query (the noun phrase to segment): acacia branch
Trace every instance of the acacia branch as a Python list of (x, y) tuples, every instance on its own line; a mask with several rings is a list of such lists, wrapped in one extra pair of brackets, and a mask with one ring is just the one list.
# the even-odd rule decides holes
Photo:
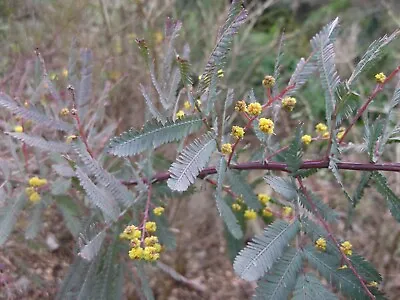
[[(348, 162), (337, 162), (337, 168), (343, 170), (375, 171), (383, 171), (400, 172), (400, 163), (370, 163)], [(239, 170), (271, 170), (289, 172), (287, 164), (278, 162), (267, 162), (252, 161), (233, 165), (228, 168)], [(308, 160), (310, 161), (305, 161), (301, 164), (300, 169), (323, 169), (329, 167), (329, 161), (321, 160), (316, 161), (314, 160)], [(152, 178), (151, 183), (155, 183), (164, 181), (170, 178), (170, 174), (167, 170), (166, 172), (159, 172)], [(211, 166), (204, 169), (199, 173), (198, 177), (201, 178), (217, 173), (217, 169), (215, 166)], [(124, 185), (136, 185), (138, 181), (124, 181)]]

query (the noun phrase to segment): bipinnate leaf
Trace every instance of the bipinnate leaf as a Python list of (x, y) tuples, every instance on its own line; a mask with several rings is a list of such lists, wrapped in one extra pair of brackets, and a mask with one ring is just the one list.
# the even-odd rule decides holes
[(182, 150), (177, 159), (171, 166), (169, 170), (170, 176), (167, 182), (169, 189), (182, 192), (187, 190), (189, 186), (193, 183), (198, 175), (207, 165), (212, 154), (216, 150), (215, 132), (209, 132), (197, 139)]
[(299, 192), (299, 200), (300, 204), (313, 214), (318, 214), (324, 218), (327, 222), (333, 222), (337, 220), (338, 216), (335, 210), (332, 209), (326, 204), (316, 195), (310, 191), (307, 191), (307, 197), (303, 192)]
[(89, 174), (93, 175), (96, 179), (97, 183), (99, 183), (107, 189), (115, 198), (118, 201), (126, 207), (127, 207), (133, 204), (133, 194), (129, 191), (127, 187), (121, 183), (118, 179), (100, 166), (99, 162), (90, 156), (82, 142), (78, 140), (73, 143), (73, 148), (78, 154), (80, 158), (89, 172)]
[(81, 242), (82, 246), (78, 254), (78, 255), (86, 260), (90, 261), (91, 260), (98, 254), (101, 248), (103, 242), (106, 235), (106, 231), (101, 231), (91, 239), (89, 241), (85, 241), (86, 239), (82, 234), (80, 238), (80, 244)]
[(388, 185), (387, 180), (382, 174), (376, 171), (377, 172), (373, 172), (372, 179), (374, 180), (377, 191), (384, 197), (386, 201), (390, 211), (394, 218), (399, 222), (400, 222), (400, 199), (391, 189)]
[(158, 110), (153, 103), (153, 102), (149, 93), (146, 89), (141, 83), (139, 86), (139, 87), (142, 94), (145, 100), (145, 102), (150, 112), (155, 119), (163, 124), (164, 124), (168, 121), (167, 120)]
[(248, 244), (237, 256), (234, 263), (234, 269), (237, 275), (246, 280), (251, 281), (258, 280), (266, 272), (270, 270), (274, 262), (281, 256), (285, 249), (298, 232), (300, 225), (299, 221), (297, 220), (290, 224), (282, 220), (276, 220), (264, 230), (263, 234), (255, 237)]
[(18, 215), (23, 207), (26, 201), (26, 196), (23, 192), (18, 198), (14, 199), (13, 198), (13, 203), (11, 203), (6, 207), (3, 215), (2, 216), (0, 223), (0, 246), (1, 246), (6, 242), (16, 223)]
[(243, 237), (243, 233), (241, 228), (234, 214), (228, 204), (224, 200), (222, 193), (223, 185), (223, 181), (225, 177), (226, 169), (227, 164), (225, 158), (221, 156), (218, 167), (217, 180), (217, 186), (215, 194), (216, 204), (219, 213), (225, 223), (226, 227), (234, 238), (239, 239)]
[(51, 152), (64, 153), (70, 152), (70, 148), (68, 144), (54, 141), (49, 141), (44, 139), (44, 138), (37, 136), (31, 136), (24, 133), (10, 132), (5, 132), (5, 133), (14, 138), (19, 140), (32, 147)]
[(362, 197), (363, 197), (365, 188), (367, 187), (372, 175), (372, 172), (370, 172), (364, 171), (366, 172), (362, 172), (361, 178), (359, 183), (356, 188), (352, 197), (351, 196), (353, 207), (355, 207), (356, 206)]
[(288, 84), (289, 87), (294, 87), (286, 94), (291, 95), (292, 95), (304, 85), (317, 69), (316, 62), (316, 60), (310, 57), (306, 60), (303, 58), (301, 58), (296, 67), (296, 68), (291, 77)]
[(287, 163), (288, 169), (292, 174), (293, 177), (299, 169), (302, 163), (302, 157), (303, 153), (302, 148), (302, 143), (301, 138), (303, 134), (303, 130), (301, 124), (300, 124), (296, 129), (295, 135), (288, 148), (283, 154), (284, 160)]
[(232, 170), (228, 169), (226, 174), (228, 181), (229, 181), (231, 190), (238, 196), (242, 196), (246, 204), (251, 208), (255, 210), (259, 210), (261, 207), (261, 205), (257, 197), (253, 191), (253, 188), (251, 187), (247, 181), (239, 172)]
[(33, 239), (36, 237), (40, 230), (43, 222), (41, 216), (43, 211), (45, 207), (45, 205), (42, 200), (40, 202), (36, 204), (31, 213), (30, 219), (25, 232), (25, 238), (28, 239)]
[(84, 189), (86, 193), (89, 200), (96, 206), (101, 210), (105, 218), (109, 218), (116, 221), (120, 213), (119, 208), (117, 204), (113, 198), (107, 197), (103, 191), (93, 183), (91, 179), (87, 175), (80, 167), (76, 167), (76, 174), (79, 179), (81, 185)]
[(268, 299), (272, 300), (279, 299), (287, 299), (295, 286), (297, 277), (302, 265), (302, 256), (300, 251), (293, 248), (289, 248), (278, 261), (274, 263), (270, 271), (262, 278), (257, 283), (257, 288), (256, 288), (254, 300)]
[(269, 175), (265, 175), (264, 179), (269, 186), (276, 192), (281, 195), (288, 200), (291, 201), (297, 197), (297, 188), (295, 184), (288, 178), (284, 178), (276, 176)]
[(21, 106), (14, 101), (7, 95), (0, 92), (0, 107), (4, 107), (14, 114), (26, 120), (29, 120), (40, 125), (44, 127), (62, 131), (66, 132), (70, 132), (73, 128), (72, 124), (70, 124), (61, 120), (56, 120), (49, 117), (48, 116), (37, 111), (33, 108), (26, 108)]
[(334, 294), (324, 287), (322, 283), (316, 278), (314, 274), (310, 273), (306, 273), (301, 275), (298, 279), (295, 287), (293, 296), (292, 300), (339, 300)]
[(200, 129), (203, 123), (202, 119), (198, 117), (188, 117), (175, 122), (168, 120), (164, 125), (154, 120), (145, 124), (142, 130), (139, 131), (132, 129), (112, 139), (108, 147), (108, 152), (112, 154), (121, 157), (132, 156), (147, 150), (153, 149), (167, 143), (177, 141)]

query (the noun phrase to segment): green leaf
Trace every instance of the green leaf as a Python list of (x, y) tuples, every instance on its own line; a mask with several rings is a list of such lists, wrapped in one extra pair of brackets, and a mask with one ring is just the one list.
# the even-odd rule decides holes
[(43, 211), (45, 207), (45, 205), (43, 201), (41, 201), (35, 205), (31, 213), (31, 217), (28, 224), (25, 234), (25, 238), (28, 239), (33, 239), (36, 237), (40, 230), (43, 222), (42, 221), (41, 216)]
[(96, 186), (89, 178), (80, 167), (76, 167), (76, 174), (79, 179), (81, 185), (84, 189), (89, 199), (95, 206), (99, 207), (105, 217), (108, 217), (115, 221), (118, 219), (120, 211), (118, 206), (116, 202), (111, 198), (105, 195), (105, 193)]
[(379, 39), (374, 41), (368, 48), (363, 56), (356, 66), (352, 74), (348, 80), (347, 79), (347, 84), (350, 88), (357, 80), (362, 72), (367, 70), (381, 55), (386, 46), (395, 39), (400, 32), (400, 30), (397, 30), (389, 36), (386, 35)]
[(281, 255), (290, 242), (296, 235), (299, 229), (300, 222), (297, 220), (290, 224), (282, 220), (277, 220), (264, 230), (264, 233), (253, 238), (243, 250), (239, 253), (235, 259), (234, 266), (235, 273), (242, 278), (249, 281), (258, 280), (265, 272), (269, 271), (273, 264)]
[(338, 216), (335, 210), (332, 209), (326, 204), (316, 195), (310, 191), (307, 191), (308, 199), (306, 196), (303, 192), (299, 192), (299, 201), (303, 207), (304, 207), (310, 212), (315, 215), (315, 209), (326, 221), (330, 222), (333, 222), (337, 220)]
[(363, 300), (368, 298), (361, 284), (357, 278), (352, 272), (349, 268), (345, 269), (338, 269), (342, 263), (340, 258), (334, 255), (316, 250), (311, 244), (305, 247), (303, 252), (305, 257), (313, 267), (317, 269), (320, 274), (327, 280), (337, 288), (344, 293), (348, 295), (353, 299), (358, 299)]
[(46, 128), (50, 128), (66, 132), (69, 132), (74, 129), (72, 125), (61, 120), (57, 120), (50, 118), (44, 114), (37, 111), (33, 108), (25, 108), (20, 106), (7, 95), (0, 92), (0, 107), (4, 107), (10, 111), (14, 114), (21, 117), (26, 120), (31, 120), (31, 121), (40, 125)]
[(287, 163), (288, 169), (292, 174), (292, 176), (296, 176), (295, 174), (299, 169), (302, 163), (302, 157), (303, 153), (302, 148), (302, 143), (301, 138), (303, 134), (303, 130), (301, 125), (296, 127), (296, 131), (294, 139), (293, 139), (288, 148), (283, 154), (284, 160)]
[(255, 292), (256, 294), (253, 299), (269, 299), (273, 300), (278, 299), (288, 299), (289, 296), (296, 283), (297, 276), (302, 266), (302, 259), (301, 252), (293, 248), (289, 248), (284, 254), (272, 267), (270, 272), (257, 282), (257, 288)]
[(222, 193), (223, 183), (226, 171), (227, 164), (225, 158), (222, 156), (219, 161), (217, 177), (217, 186), (215, 196), (217, 209), (224, 222), (226, 227), (235, 239), (240, 239), (244, 236), (241, 228), (234, 214), (228, 204), (223, 200)]
[(79, 284), (79, 294), (75, 297), (71, 299), (83, 300), (90, 299), (95, 285), (96, 273), (99, 263), (100, 259), (100, 255), (99, 255), (91, 262), (89, 267), (87, 271), (84, 275), (84, 276), (78, 284)]
[(215, 134), (212, 132), (208, 132), (201, 137), (190, 144), (182, 151), (176, 161), (171, 166), (169, 170), (170, 176), (167, 182), (168, 185), (171, 190), (180, 191), (186, 191), (191, 184), (193, 184), (199, 174), (207, 165), (213, 152), (215, 151), (216, 147)]
[(101, 270), (96, 275), (96, 279), (95, 288), (92, 290), (96, 293), (92, 293), (94, 299), (102, 300), (113, 299), (117, 299), (119, 298), (110, 297), (110, 293), (112, 290), (112, 286), (115, 279), (113, 276), (114, 274), (114, 268), (119, 265), (114, 263), (114, 255), (118, 242), (116, 239), (117, 235), (114, 234), (114, 238), (107, 248), (107, 250), (103, 258)]
[(174, 234), (170, 229), (169, 223), (167, 218), (164, 214), (160, 216), (156, 216), (152, 211), (150, 214), (151, 220), (155, 221), (157, 225), (157, 229), (155, 233), (155, 234), (158, 238), (160, 243), (167, 248), (167, 249), (172, 250), (176, 249), (176, 239)]
[(365, 132), (367, 133), (365, 138), (367, 146), (370, 162), (376, 162), (378, 158), (376, 150), (377, 148), (377, 144), (379, 139), (382, 135), (383, 130), (384, 126), (384, 120), (380, 119), (378, 119), (372, 124), (370, 129)]
[(336, 109), (337, 113), (336, 120), (336, 128), (340, 127), (344, 119), (348, 119), (351, 118), (356, 110), (360, 105), (360, 95), (355, 92), (350, 90), (346, 84), (342, 82), (338, 86), (336, 92), (337, 100)]
[(70, 146), (65, 143), (58, 142), (54, 141), (48, 141), (38, 136), (30, 136), (24, 133), (10, 132), (5, 132), (5, 134), (9, 135), (18, 140), (32, 147), (51, 152), (66, 153), (70, 151)]
[(235, 0), (232, 4), (226, 21), (220, 32), (215, 46), (209, 58), (204, 71), (201, 77), (201, 80), (199, 86), (199, 90), (200, 94), (203, 94), (206, 88), (210, 85), (212, 74), (216, 73), (216, 69), (221, 66), (229, 51), (230, 44), (232, 43), (234, 35), (238, 32), (240, 27), (246, 20), (248, 15), (246, 10), (242, 6), (242, 1)]
[(316, 278), (314, 274), (310, 273), (305, 273), (298, 278), (294, 291), (294, 294), (292, 300), (337, 300), (338, 298), (331, 292), (324, 287), (320, 281)]
[(198, 131), (201, 127), (203, 123), (202, 119), (198, 117), (188, 117), (174, 122), (169, 120), (164, 125), (154, 120), (151, 122), (145, 124), (142, 130), (138, 131), (132, 129), (111, 140), (108, 149), (108, 153), (122, 157), (135, 155), (144, 151), (156, 148), (164, 144), (179, 140), (194, 132)]
[(82, 234), (81, 235), (79, 239), (79, 244), (81, 244), (82, 245), (79, 253), (77, 254), (81, 257), (89, 261), (96, 257), (99, 252), (101, 249), (102, 244), (106, 236), (106, 231), (102, 230), (89, 240)]
[(246, 204), (251, 208), (255, 210), (257, 210), (261, 209), (261, 205), (257, 197), (254, 193), (252, 188), (238, 171), (236, 171), (228, 169), (226, 173), (226, 175), (230, 184), (230, 187), (233, 192), (238, 196), (242, 196)]
[(353, 207), (355, 207), (363, 196), (365, 188), (367, 187), (372, 175), (372, 172), (370, 172), (364, 171), (366, 172), (362, 172), (361, 178), (359, 183), (356, 188), (352, 197), (351, 196)]
[(121, 181), (104, 169), (101, 166), (99, 162), (90, 156), (82, 142), (78, 140), (73, 143), (73, 148), (77, 153), (87, 169), (89, 173), (95, 177), (97, 182), (106, 188), (115, 198), (118, 201), (126, 207), (132, 206), (134, 200), (133, 195), (126, 186), (121, 183)]
[(138, 277), (140, 278), (140, 285), (141, 291), (143, 294), (146, 300), (154, 300), (154, 296), (152, 291), (149, 285), (149, 280), (144, 270), (144, 263), (139, 261), (134, 263)]
[(399, 222), (400, 222), (400, 198), (397, 196), (395, 194), (388, 185), (387, 180), (381, 173), (377, 172), (373, 172), (372, 177), (376, 184), (376, 188), (379, 193), (384, 197), (387, 202), (390, 211), (394, 218)]
[(192, 76), (191, 75), (192, 73), (190, 64), (188, 60), (184, 59), (179, 56), (177, 56), (176, 61), (177, 61), (180, 72), (182, 82), (186, 88), (192, 86), (193, 82)]
[(145, 100), (145, 102), (150, 112), (155, 119), (163, 124), (164, 124), (168, 121), (167, 120), (158, 110), (151, 99), (151, 97), (145, 87), (141, 84), (140, 83), (139, 87), (142, 94)]
[(0, 222), (0, 246), (1, 246), (6, 242), (16, 223), (19, 214), (25, 204), (26, 200), (26, 197), (24, 193), (21, 193), (19, 197), (15, 199), (13, 199), (13, 203), (8, 205), (4, 210), (4, 213)]
[(281, 177), (269, 175), (265, 175), (264, 179), (269, 186), (276, 192), (281, 195), (285, 198), (290, 201), (292, 201), (297, 198), (297, 188), (293, 181)]
[(288, 86), (294, 86), (294, 88), (287, 92), (288, 96), (293, 94), (303, 86), (304, 86), (313, 73), (315, 72), (317, 68), (315, 59), (311, 59), (311, 56), (310, 58), (306, 60), (302, 57), (300, 60), (297, 64), (296, 68), (292, 75), (288, 84)]
[(353, 251), (352, 255), (348, 257), (354, 267), (363, 279), (367, 282), (375, 281), (379, 284), (382, 280), (382, 277), (380, 273), (376, 270), (374, 266), (363, 257), (354, 251)]

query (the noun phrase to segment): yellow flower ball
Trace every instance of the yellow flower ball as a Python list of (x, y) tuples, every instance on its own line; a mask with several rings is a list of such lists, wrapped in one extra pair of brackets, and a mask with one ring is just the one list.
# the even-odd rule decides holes
[(33, 203), (36, 203), (40, 201), (41, 199), (41, 197), (38, 192), (34, 191), (36, 192), (33, 192), (33, 193), (29, 195), (29, 201)]
[(345, 255), (350, 255), (348, 256), (352, 255), (352, 244), (348, 241), (346, 241), (341, 244), (340, 249)]
[(129, 257), (133, 260), (135, 259), (139, 259), (143, 258), (143, 248), (139, 247), (137, 247), (130, 249), (130, 251), (128, 253)]
[(326, 250), (327, 243), (325, 239), (321, 237), (322, 238), (317, 239), (315, 243), (315, 247), (317, 250), (324, 251)]
[(145, 228), (147, 232), (155, 232), (157, 229), (156, 223), (154, 222), (149, 222), (151, 221), (145, 223)]
[(262, 132), (270, 135), (274, 133), (274, 124), (272, 120), (271, 119), (261, 118), (260, 117), (259, 124), (259, 128)]
[(256, 116), (260, 115), (262, 111), (262, 107), (260, 103), (256, 102), (255, 102), (248, 104), (247, 110), (250, 115)]
[(158, 243), (158, 237), (156, 236), (148, 236), (150, 237), (146, 237), (144, 240), (144, 245), (147, 246), (152, 246), (157, 243)]
[(282, 101), (282, 108), (283, 108), (288, 111), (292, 112), (295, 106), (297, 101), (296, 100), (294, 97), (285, 97)]
[(293, 210), (292, 207), (288, 206), (284, 206), (283, 208), (282, 215), (286, 217), (289, 217), (292, 213)]
[(217, 75), (219, 78), (223, 78), (224, 76), (224, 71), (221, 69), (220, 68), (217, 72)]
[(265, 217), (272, 217), (273, 215), (273, 213), (271, 209), (267, 207), (265, 207), (262, 211), (262, 215)]
[(157, 216), (161, 216), (164, 212), (164, 208), (162, 207), (156, 207), (153, 209), (153, 213)]
[(312, 137), (309, 135), (303, 135), (301, 139), (303, 143), (303, 144), (308, 145), (312, 142)]
[(386, 76), (383, 72), (376, 74), (375, 77), (377, 83), (384, 83), (387, 77)]
[(231, 133), (231, 135), (237, 139), (239, 139), (243, 138), (243, 137), (245, 133), (244, 128), (239, 126), (232, 126)]
[(141, 237), (141, 231), (134, 225), (128, 225), (120, 235), (120, 238), (123, 239), (130, 240), (137, 239)]
[(235, 106), (235, 111), (240, 112), (247, 112), (247, 105), (245, 101), (244, 100), (240, 100), (239, 102), (238, 100)]
[(69, 115), (70, 113), (69, 109), (65, 107), (66, 108), (62, 108), (59, 113), (60, 116), (64, 116), (64, 117)]
[(256, 219), (257, 215), (257, 213), (252, 209), (247, 209), (246, 211), (245, 209), (244, 215), (245, 219), (249, 220), (253, 220)]
[(14, 131), (18, 133), (22, 133), (24, 131), (22, 126), (20, 125), (18, 125), (14, 127)]
[(66, 143), (68, 144), (72, 142), (73, 140), (77, 139), (77, 136), (75, 135), (69, 135), (66, 139)]
[(274, 77), (270, 75), (266, 75), (263, 80), (262, 83), (264, 87), (269, 88), (273, 87), (274, 86), (276, 81)]
[(179, 110), (176, 114), (176, 118), (180, 120), (184, 118), (185, 114), (183, 110)]
[(31, 187), (39, 187), (43, 186), (47, 184), (47, 180), (46, 179), (42, 179), (36, 176), (35, 176), (31, 178), (30, 178), (28, 182)]
[(189, 101), (185, 101), (184, 103), (184, 107), (187, 111), (188, 110), (191, 108), (191, 105)]
[(328, 129), (326, 125), (322, 123), (318, 123), (315, 127), (315, 128), (317, 132), (317, 133), (322, 134), (326, 132), (327, 130)]
[(267, 194), (263, 194), (261, 193), (259, 194), (258, 195), (258, 200), (264, 205), (265, 205), (269, 202), (271, 198)]
[(229, 143), (225, 143), (227, 144), (223, 144), (221, 147), (221, 152), (224, 154), (231, 154), (232, 152), (232, 145)]
[(232, 208), (233, 210), (238, 212), (239, 211), (242, 209), (241, 205), (237, 203), (233, 203), (232, 206)]

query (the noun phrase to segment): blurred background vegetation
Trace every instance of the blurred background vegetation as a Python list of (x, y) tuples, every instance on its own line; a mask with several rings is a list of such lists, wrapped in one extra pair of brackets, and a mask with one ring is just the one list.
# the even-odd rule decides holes
[[(106, 104), (107, 122), (118, 123), (118, 132), (133, 126), (142, 126), (144, 119), (144, 104), (138, 88), (139, 84), (148, 82), (149, 77), (136, 45), (135, 38), (145, 38), (157, 58), (162, 58), (163, 48), (163, 25), (167, 16), (183, 21), (183, 30), (179, 39), (178, 52), (182, 53), (185, 42), (190, 45), (190, 61), (195, 71), (200, 73), (214, 44), (219, 28), (223, 23), (230, 1), (215, 0), (0, 0), (0, 89), (23, 102), (29, 99), (36, 87), (39, 66), (33, 50), (38, 47), (44, 56), (50, 77), (62, 92), (67, 104), (68, 98), (65, 92), (67, 83), (65, 73), (73, 49), (90, 48), (93, 54), (93, 97), (101, 97), (104, 90), (110, 90)], [(300, 57), (307, 57), (310, 51), (309, 40), (323, 26), (336, 16), (340, 17), (341, 30), (336, 45), (338, 70), (344, 79), (350, 74), (355, 64), (372, 41), (400, 27), (400, 2), (396, 0), (275, 0), (250, 0), (245, 3), (249, 11), (249, 22), (236, 38), (226, 68), (222, 88), (233, 87), (239, 100), (250, 88), (254, 88), (256, 96), (263, 97), (261, 81), (264, 76), (273, 72), (280, 42), (284, 32), (280, 75), (277, 82), (281, 89), (285, 86)], [(324, 103), (320, 85), (312, 80), (297, 96), (299, 105), (290, 117), (285, 116), (282, 121), (285, 126), (299, 120), (304, 121), (306, 130), (312, 131), (316, 123), (324, 120)], [(400, 275), (392, 270), (400, 265), (399, 245), (400, 230), (396, 223), (376, 222), (381, 226), (394, 226), (393, 230), (378, 228), (381, 235), (390, 234), (389, 245), (382, 243), (381, 256), (368, 252), (366, 256), (376, 264), (382, 256), (387, 264), (383, 272), (390, 296), (400, 296)], [(379, 72), (389, 73), (400, 61), (400, 42), (395, 41), (372, 69), (358, 82), (357, 91), (363, 99), (374, 88), (373, 75)], [(210, 298), (215, 299), (244, 299), (247, 291), (233, 277), (230, 265), (221, 263), (226, 269), (225, 274), (226, 294)], [(38, 289), (50, 298), (64, 271), (60, 271), (51, 281), (39, 274)], [(391, 95), (382, 92), (372, 106), (371, 112), (384, 112), (384, 102)], [(159, 299), (174, 299), (172, 286), (169, 291), (160, 292)], [(186, 276), (206, 276), (201, 266), (196, 274), (185, 272), (185, 266), (179, 270)], [(176, 299), (193, 299), (198, 296), (177, 292)], [(356, 227), (365, 228), (367, 209)], [(360, 237), (359, 245), (370, 239), (373, 233), (367, 233), (365, 238)], [(400, 155), (394, 147), (391, 159), (398, 159)], [(230, 284), (234, 284), (240, 291), (234, 288), (231, 296), (228, 292)], [(70, 258), (67, 254), (60, 259), (68, 265)], [(209, 286), (209, 290), (215, 288), (215, 295), (224, 288)], [(16, 266), (14, 272), (17, 279), (21, 268)], [(11, 257), (5, 255), (13, 264), (18, 254)], [(362, 139), (362, 131), (355, 139)], [(195, 247), (181, 251), (194, 251)]]

